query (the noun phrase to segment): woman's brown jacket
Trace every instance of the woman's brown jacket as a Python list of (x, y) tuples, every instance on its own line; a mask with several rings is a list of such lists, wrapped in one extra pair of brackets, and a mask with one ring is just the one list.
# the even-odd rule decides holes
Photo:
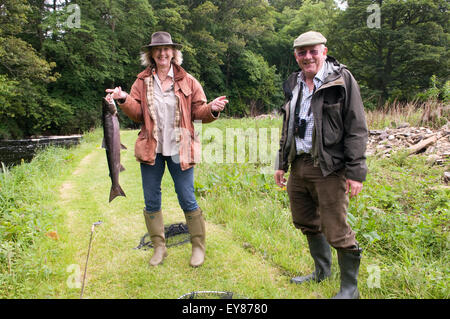
[[(180, 66), (172, 63), (174, 74), (174, 88), (177, 101), (177, 110), (175, 118), (175, 128), (179, 145), (179, 157), (182, 170), (186, 170), (201, 161), (201, 145), (197, 135), (194, 130), (193, 121), (200, 121), (203, 123), (208, 123), (217, 119), (220, 113), (211, 112), (211, 105), (207, 104), (207, 100), (202, 87), (197, 80)], [(151, 165), (155, 163), (157, 140), (157, 123), (156, 110), (153, 103), (153, 82), (152, 69), (148, 66), (145, 70), (138, 74), (129, 94), (124, 102), (118, 104), (126, 115), (135, 122), (141, 123), (141, 129), (135, 144), (135, 154), (137, 161)]]

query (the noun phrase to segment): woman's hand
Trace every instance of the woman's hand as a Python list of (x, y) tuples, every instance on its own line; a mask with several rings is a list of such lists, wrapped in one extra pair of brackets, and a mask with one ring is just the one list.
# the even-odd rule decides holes
[(226, 96), (220, 96), (212, 101), (210, 104), (211, 104), (211, 110), (214, 112), (220, 112), (226, 107), (224, 106), (228, 103), (228, 99), (227, 101)]
[(120, 86), (118, 87), (113, 88), (115, 89), (107, 89), (105, 90), (106, 92), (111, 94), (112, 98), (116, 100), (122, 99), (126, 99), (126, 98), (128, 94), (124, 91), (123, 92)]

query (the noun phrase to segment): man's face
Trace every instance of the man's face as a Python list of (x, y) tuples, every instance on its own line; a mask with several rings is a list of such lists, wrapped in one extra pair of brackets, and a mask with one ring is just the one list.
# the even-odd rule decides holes
[(301, 47), (296, 47), (294, 51), (295, 58), (299, 66), (303, 72), (306, 78), (312, 79), (318, 72), (321, 68), (326, 58), (327, 50), (325, 46), (321, 44), (317, 44), (317, 45)]

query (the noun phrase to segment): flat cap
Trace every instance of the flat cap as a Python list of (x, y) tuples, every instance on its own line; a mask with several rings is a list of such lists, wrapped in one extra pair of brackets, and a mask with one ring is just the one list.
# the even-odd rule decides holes
[(296, 38), (294, 42), (293, 47), (301, 47), (314, 45), (319, 44), (324, 44), (328, 41), (327, 40), (321, 33), (314, 31), (309, 31), (302, 34), (297, 38)]

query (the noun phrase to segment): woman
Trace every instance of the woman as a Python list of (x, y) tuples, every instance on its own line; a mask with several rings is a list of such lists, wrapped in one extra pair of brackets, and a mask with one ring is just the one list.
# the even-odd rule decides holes
[(146, 69), (138, 74), (129, 94), (117, 87), (105, 90), (112, 95), (126, 115), (142, 125), (135, 146), (135, 155), (140, 164), (145, 203), (144, 215), (146, 225), (154, 247), (154, 252), (149, 262), (152, 267), (160, 264), (167, 255), (165, 240), (163, 218), (161, 210), (161, 182), (166, 163), (173, 179), (179, 203), (184, 212), (191, 237), (192, 251), (190, 262), (191, 267), (197, 267), (203, 264), (205, 255), (205, 224), (201, 210), (196, 201), (194, 191), (194, 164), (199, 161), (200, 142), (194, 131), (193, 120), (201, 120), (203, 124), (216, 120), (228, 101), (225, 96), (218, 97), (208, 104), (202, 87), (197, 80), (180, 66), (182, 62), (181, 45), (173, 42), (170, 34), (166, 32), (154, 32), (151, 38), (151, 44), (142, 47), (141, 60)]

